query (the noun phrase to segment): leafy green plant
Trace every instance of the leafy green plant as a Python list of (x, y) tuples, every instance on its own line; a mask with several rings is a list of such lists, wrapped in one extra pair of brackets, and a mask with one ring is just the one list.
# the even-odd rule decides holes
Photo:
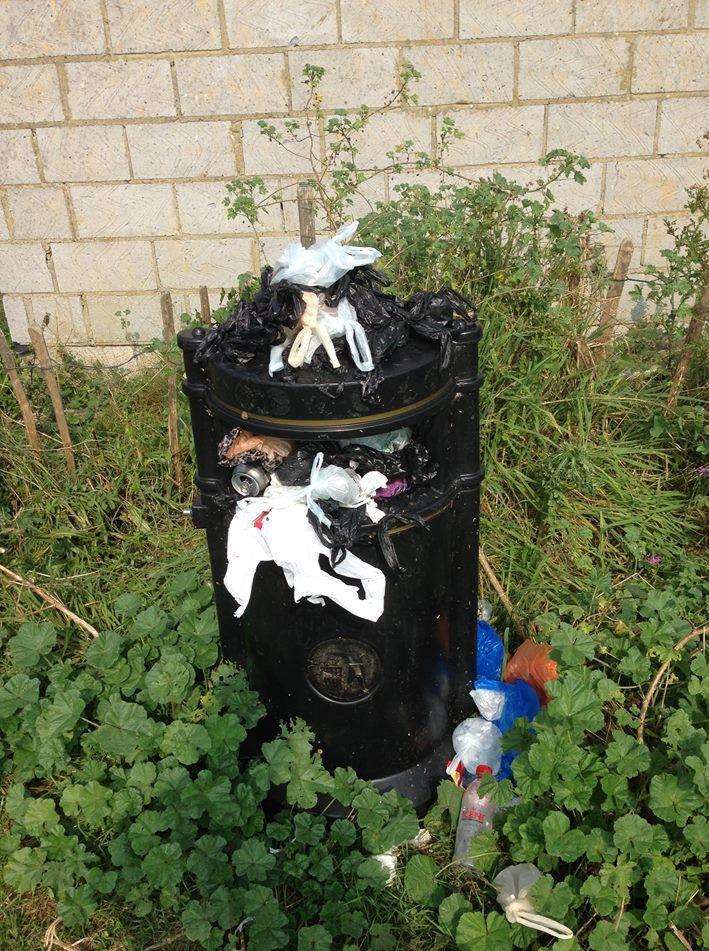
[[(65, 928), (84, 928), (108, 897), (121, 899), (130, 915), (139, 918), (166, 911), (179, 916), (186, 939), (205, 948), (219, 948), (243, 930), (253, 951), (283, 948), (295, 934), (300, 948), (326, 948), (336, 939), (360, 939), (368, 929), (366, 897), (382, 887), (387, 875), (372, 856), (416, 835), (418, 822), (409, 803), (393, 793), (382, 796), (348, 769), (327, 773), (313, 749), (313, 734), (298, 720), (259, 749), (243, 745), (265, 711), (239, 669), (217, 661), (217, 627), (209, 589), (200, 586), (195, 572), (177, 574), (169, 584), (170, 612), (152, 606), (142, 609), (136, 596), (121, 596), (114, 607), (120, 622), (89, 644), (81, 656), (72, 656), (53, 625), (28, 621), (6, 639), (0, 701), (6, 788), (3, 807), (10, 824), (0, 840), (3, 882), (18, 893), (44, 888), (53, 896)], [(335, 801), (344, 815), (330, 824), (315, 808)], [(265, 797), (276, 788), (282, 790), (283, 810), (266, 810)]]
[[(707, 870), (708, 743), (706, 712), (709, 690), (704, 642), (707, 627), (693, 629), (690, 618), (702, 619), (709, 590), (694, 566), (688, 566), (670, 585), (656, 586), (634, 580), (617, 589), (605, 584), (602, 621), (586, 619), (592, 605), (567, 604), (536, 619), (538, 634), (552, 643), (560, 678), (549, 685), (550, 703), (534, 722), (533, 732), (523, 720), (505, 737), (505, 747), (521, 751), (513, 765), (515, 800), (509, 782), (486, 777), (480, 790), (500, 803), (494, 831), (481, 833), (470, 842), (475, 871), (457, 881), (443, 849), (440, 865), (424, 855), (408, 859), (403, 887), (414, 903), (436, 909), (435, 927), (428, 926), (431, 941), (436, 930), (462, 951), (535, 947), (546, 942), (535, 932), (506, 923), (488, 883), (497, 872), (510, 863), (534, 862), (544, 874), (530, 892), (536, 910), (575, 929), (577, 941), (554, 946), (623, 951), (632, 947), (666, 948), (672, 951), (706, 942), (706, 930), (702, 933), (702, 882)], [(445, 782), (425, 824), (443, 839), (455, 829), (461, 792)], [(649, 691), (655, 671), (668, 660), (661, 701)]]
[[(664, 262), (662, 266), (650, 264), (645, 267), (647, 278), (637, 282), (630, 295), (642, 306), (643, 314), (631, 344), (643, 349), (654, 365), (660, 356), (666, 370), (674, 370), (692, 306), (706, 276), (706, 271), (709, 260), (709, 238), (707, 228), (709, 220), (709, 185), (689, 187), (686, 207), (687, 218), (676, 221), (666, 218), (664, 222), (671, 245), (659, 252)], [(706, 344), (699, 343), (693, 361), (696, 369), (706, 365)]]

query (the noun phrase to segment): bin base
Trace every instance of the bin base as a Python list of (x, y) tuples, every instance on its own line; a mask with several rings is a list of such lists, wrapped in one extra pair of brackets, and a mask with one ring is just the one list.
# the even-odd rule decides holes
[(446, 739), (435, 748), (431, 754), (419, 763), (408, 769), (385, 777), (372, 779), (373, 784), (382, 794), (394, 789), (412, 802), (417, 811), (423, 812), (436, 797), (436, 789), (439, 782), (446, 778), (445, 767), (454, 754), (450, 739)]

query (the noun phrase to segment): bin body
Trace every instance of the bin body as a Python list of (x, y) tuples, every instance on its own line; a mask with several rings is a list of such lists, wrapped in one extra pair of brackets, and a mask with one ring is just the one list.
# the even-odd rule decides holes
[[(296, 383), (269, 378), (266, 372), (213, 361), (200, 368), (193, 356), (205, 334), (200, 327), (179, 334), (187, 374), (182, 388), (189, 396), (197, 463), (194, 522), (206, 531), (224, 656), (244, 665), (268, 712), (258, 738), (271, 736), (280, 722), (301, 716), (313, 729), (326, 767), (349, 766), (384, 791), (394, 787), (420, 807), (431, 799), (452, 753), (450, 739), (453, 728), (471, 712), (470, 683), (474, 673), (477, 608), (477, 554), (480, 486), (477, 351), (479, 327), (467, 324), (454, 340), (449, 365), (442, 369), (438, 345), (417, 341), (386, 364), (374, 404), (362, 395), (361, 377), (344, 378), (339, 384), (321, 384), (301, 372)], [(377, 623), (361, 620), (326, 600), (325, 606), (295, 601), (280, 568), (271, 563), (259, 565), (247, 611), (237, 620), (235, 603), (224, 587), (227, 536), (231, 513), (222, 503), (230, 492), (229, 471), (218, 464), (217, 449), (221, 437), (238, 424), (250, 431), (309, 441), (376, 434), (409, 425), (423, 436), (440, 469), (434, 483), (417, 492), (415, 512), (425, 520), (427, 527), (399, 525), (390, 530), (402, 570), (393, 573), (386, 567), (374, 535), (351, 549), (358, 557), (382, 569), (387, 577), (384, 612)]]

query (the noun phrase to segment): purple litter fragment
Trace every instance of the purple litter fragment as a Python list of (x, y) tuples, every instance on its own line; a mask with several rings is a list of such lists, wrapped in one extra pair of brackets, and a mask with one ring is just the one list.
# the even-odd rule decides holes
[(387, 485), (376, 491), (374, 499), (388, 499), (403, 493), (409, 490), (410, 486), (409, 480), (404, 477), (399, 477), (388, 482)]

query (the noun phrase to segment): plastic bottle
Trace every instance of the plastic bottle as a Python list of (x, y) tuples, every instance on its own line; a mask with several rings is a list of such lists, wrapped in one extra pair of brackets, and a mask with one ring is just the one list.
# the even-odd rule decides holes
[(454, 860), (464, 865), (473, 866), (473, 862), (468, 856), (470, 840), (481, 831), (492, 828), (493, 818), (496, 811), (496, 807), (489, 797), (479, 797), (478, 790), (482, 777), (487, 774), (493, 774), (490, 766), (482, 764), (477, 766), (475, 777), (465, 790), (462, 800), (455, 845)]

